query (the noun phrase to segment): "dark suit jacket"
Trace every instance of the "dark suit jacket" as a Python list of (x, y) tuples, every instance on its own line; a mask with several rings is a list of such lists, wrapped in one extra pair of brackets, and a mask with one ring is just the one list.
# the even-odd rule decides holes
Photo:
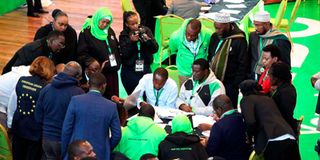
[[(245, 37), (241, 38), (233, 38), (230, 48), (233, 49), (229, 51), (227, 65), (225, 73), (225, 77), (223, 81), (222, 80), (223, 84), (231, 84), (235, 86), (238, 86), (242, 81), (246, 79), (246, 74), (248, 71), (249, 66), (248, 63), (249, 59), (247, 49), (247, 43), (244, 32), (240, 30), (236, 24), (232, 23), (231, 25), (235, 28), (229, 32), (224, 38), (241, 33)], [(215, 56), (216, 52), (216, 47), (217, 49), (220, 40), (222, 40), (218, 37), (217, 33), (214, 33), (211, 37), (210, 41), (209, 50), (208, 60), (212, 62), (212, 57)], [(225, 41), (224, 39), (224, 43), (222, 43), (219, 49), (220, 50), (222, 45), (226, 42)]]
[(247, 144), (246, 143), (246, 136), (245, 125), (241, 114), (237, 112), (234, 113), (226, 116), (222, 118), (214, 124), (211, 130), (210, 135), (208, 142), (207, 148), (206, 149), (209, 156), (209, 157), (216, 156), (222, 157), (226, 159), (227, 160), (243, 160), (248, 159), (249, 152), (249, 148)]
[[(61, 62), (66, 63), (67, 63), (72, 60), (75, 60), (76, 56), (77, 42), (77, 34), (75, 30), (74, 30), (69, 24), (64, 32), (63, 31), (65, 38), (65, 48), (64, 48), (59, 52), (58, 57)], [(44, 37), (48, 36), (48, 34), (52, 31), (53, 31), (52, 23), (50, 23), (38, 29), (35, 35), (34, 40), (35, 41)]]
[(318, 98), (316, 109), (316, 113), (320, 114), (320, 93), (319, 91)]
[[(63, 125), (62, 136), (62, 152), (65, 157), (67, 150), (68, 144), (75, 140), (84, 139), (91, 143), (97, 156), (97, 159), (102, 160), (110, 159), (110, 155), (113, 148), (117, 145), (120, 140), (121, 136), (121, 131), (119, 118), (116, 106), (116, 104), (106, 99), (99, 93), (90, 90), (87, 94), (82, 95), (73, 97), (69, 105)], [(109, 138), (109, 128), (111, 131), (111, 138)]]
[(254, 137), (255, 149), (258, 154), (262, 153), (265, 149), (267, 145), (268, 140), (287, 134), (294, 136), (295, 135), (293, 131), (286, 121), (283, 118), (274, 101), (269, 97), (261, 95), (252, 95), (246, 96), (242, 98), (241, 102), (240, 107), (246, 123), (247, 131), (249, 137)]
[(298, 133), (297, 128), (297, 120), (293, 117), (296, 104), (297, 95), (295, 87), (292, 84), (288, 83), (282, 83), (284, 84), (280, 85), (276, 91), (272, 96), (272, 98), (275, 102), (282, 116), (291, 127), (296, 134)]
[[(251, 32), (249, 38), (249, 45), (248, 49), (249, 57), (250, 63), (249, 61), (250, 67), (250, 72), (247, 74), (250, 76), (248, 77), (253, 79), (254, 75), (254, 71), (256, 64), (259, 60), (260, 53), (259, 55), (260, 49), (259, 50), (260, 44), (260, 39), (259, 35), (255, 32)], [(276, 40), (275, 38), (272, 44), (277, 46), (279, 48), (281, 56), (281, 60), (285, 63), (291, 66), (291, 60), (290, 56), (291, 50), (291, 44), (289, 40), (283, 35), (284, 36), (279, 36)]]
[[(44, 56), (48, 57), (51, 53), (51, 49), (48, 46), (46, 40), (46, 38), (43, 38), (27, 44), (25, 45), (17, 51), (11, 59), (6, 65), (3, 70), (3, 73), (1, 74), (4, 74), (11, 71), (11, 68), (14, 66), (25, 65), (30, 65), (33, 61), (35, 59), (40, 56)], [(56, 54), (53, 54), (52, 52), (52, 59), (55, 64), (57, 64), (61, 63), (58, 59)]]

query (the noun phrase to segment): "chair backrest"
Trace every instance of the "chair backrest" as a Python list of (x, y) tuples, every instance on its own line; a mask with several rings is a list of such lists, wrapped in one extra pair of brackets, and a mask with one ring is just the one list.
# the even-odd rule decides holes
[(300, 117), (297, 121), (297, 127), (298, 135), (297, 136), (301, 135), (300, 134), (301, 127), (304, 117), (303, 115), (301, 116)]
[(174, 80), (176, 83), (178, 87), (179, 85), (179, 81), (178, 70), (176, 66), (174, 65), (170, 65), (165, 68), (168, 72), (170, 78)]
[(264, 157), (262, 155), (258, 155), (255, 151), (256, 150), (253, 150), (250, 155), (249, 158), (249, 160), (264, 160)]
[(283, 20), (284, 15), (287, 5), (288, 0), (282, 0), (280, 4), (276, 15), (274, 24), (273, 25), (278, 29), (279, 29), (281, 22), (282, 18)]
[(134, 9), (130, 1), (131, 0), (121, 0), (120, 3), (121, 3), (121, 7), (123, 12), (128, 11), (134, 11)]
[(167, 51), (169, 47), (169, 40), (171, 35), (174, 31), (178, 30), (184, 21), (184, 19), (176, 15), (170, 14), (162, 16), (156, 16), (157, 20), (155, 30), (155, 38), (159, 46), (159, 48), (158, 53), (154, 54), (154, 62), (156, 63), (160, 63), (166, 59), (167, 58), (168, 58), (170, 53)]
[(208, 18), (199, 18), (197, 19), (201, 22), (202, 26), (206, 27), (208, 29), (214, 33), (215, 32), (214, 21)]
[(291, 15), (288, 26), (289, 26), (290, 29), (296, 17), (296, 14), (300, 5), (301, 1), (302, 0), (296, 0), (294, 7), (291, 13)]
[(162, 46), (164, 46), (168, 45), (169, 40), (171, 35), (174, 31), (178, 30), (184, 21), (184, 19), (176, 15), (170, 14), (168, 15), (162, 16), (160, 19), (160, 28), (161, 40)]
[(7, 133), (6, 129), (0, 124), (0, 159), (12, 160), (12, 155), (10, 143)]

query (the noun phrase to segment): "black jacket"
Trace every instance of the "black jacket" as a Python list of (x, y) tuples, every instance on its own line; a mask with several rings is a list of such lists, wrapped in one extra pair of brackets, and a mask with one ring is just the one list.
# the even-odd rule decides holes
[(242, 113), (244, 117), (247, 129), (247, 133), (250, 139), (254, 136), (255, 151), (259, 154), (263, 152), (266, 148), (269, 140), (286, 134), (295, 135), (293, 131), (287, 122), (283, 118), (274, 101), (269, 97), (261, 95), (252, 95), (254, 94), (243, 97), (241, 101), (240, 105)]
[(79, 57), (83, 57), (82, 56), (95, 58), (100, 64), (101, 66), (104, 61), (108, 60), (108, 61), (102, 71), (103, 73), (106, 72), (116, 72), (119, 70), (120, 66), (120, 61), (119, 44), (117, 39), (115, 33), (111, 27), (109, 28), (108, 33), (108, 37), (107, 37), (111, 50), (112, 54), (114, 54), (117, 64), (117, 66), (111, 67), (109, 57), (109, 50), (107, 45), (105, 41), (101, 40), (98, 39), (93, 36), (90, 31), (90, 27), (88, 27), (81, 32), (79, 36), (78, 46), (77, 51)]
[(16, 87), (17, 101), (17, 108), (14, 114), (12, 122), (12, 132), (16, 135), (20, 137), (22, 137), (29, 140), (36, 141), (40, 140), (42, 131), (41, 124), (37, 122), (36, 123), (35, 116), (36, 102), (37, 102), (40, 92), (45, 85), (47, 84), (46, 81), (37, 76), (29, 76), (27, 77), (21, 77), (18, 82)]
[[(258, 63), (259, 58), (259, 54), (260, 50), (259, 49), (260, 43), (260, 39), (259, 35), (255, 32), (251, 32), (249, 38), (249, 45), (248, 49), (249, 57), (250, 70), (248, 74), (248, 78), (254, 79), (254, 71), (257, 61)], [(290, 56), (291, 50), (291, 44), (289, 40), (284, 35), (275, 39), (272, 44), (277, 46), (279, 48), (281, 56), (282, 61), (290, 66), (291, 66), (291, 60)]]
[(55, 64), (57, 64), (62, 63), (56, 55), (60, 53), (52, 53), (51, 49), (48, 46), (46, 40), (46, 38), (43, 38), (27, 44), (18, 50), (6, 65), (3, 70), (3, 73), (1, 74), (4, 74), (11, 71), (11, 68), (14, 66), (25, 65), (30, 65), (33, 61), (35, 59), (40, 56), (44, 56), (49, 57), (49, 55), (52, 55), (51, 61), (52, 59)]
[(165, 0), (133, 0), (133, 3), (136, 10), (138, 12), (141, 19), (141, 24), (150, 28), (153, 33), (154, 33), (155, 28), (155, 20), (154, 16), (163, 15), (165, 15), (166, 14), (168, 9), (166, 6)]
[[(120, 33), (119, 42), (120, 40), (121, 59), (123, 66), (124, 67), (135, 69), (135, 64), (138, 59), (138, 49), (137, 42), (132, 42), (129, 35), (131, 34), (128, 28), (126, 28)], [(144, 63), (148, 68), (153, 61), (153, 54), (157, 52), (158, 50), (158, 45), (153, 36), (149, 28), (142, 26), (146, 32), (146, 34), (152, 39), (145, 42), (144, 42), (140, 40), (140, 51), (141, 59), (144, 60)]]
[[(246, 78), (246, 74), (248, 71), (248, 59), (249, 59), (247, 51), (247, 43), (244, 32), (238, 28), (238, 26), (234, 23), (231, 24), (233, 28), (228, 34), (223, 37), (224, 38), (240, 33), (244, 35), (244, 37), (242, 38), (234, 38), (230, 47), (232, 50), (229, 51), (229, 53), (227, 65), (225, 73), (225, 77), (223, 81), (224, 84), (232, 84), (236, 86), (237, 86)], [(208, 60), (211, 61), (213, 56), (215, 56), (215, 52), (217, 47), (220, 40), (216, 32), (211, 37), (209, 51)], [(221, 47), (223, 44), (222, 42)]]
[(246, 137), (245, 124), (243, 120), (243, 118), (241, 114), (237, 112), (225, 116), (215, 123), (211, 129), (210, 135), (206, 149), (208, 154), (210, 157), (217, 156), (225, 158), (227, 160), (247, 160), (249, 156), (249, 147), (246, 143)]
[(272, 96), (272, 98), (275, 102), (277, 105), (280, 112), (282, 116), (291, 127), (296, 134), (298, 133), (297, 126), (297, 120), (293, 117), (296, 104), (297, 95), (295, 87), (292, 84), (288, 83), (284, 83), (278, 87), (276, 91)]
[[(59, 61), (63, 62), (64, 63), (68, 63), (68, 62), (76, 59), (77, 40), (77, 35), (75, 30), (74, 30), (69, 24), (64, 32), (63, 31), (65, 38), (65, 48), (64, 48), (60, 51), (58, 55)], [(34, 40), (40, 39), (47, 36), (52, 31), (53, 31), (52, 23), (50, 23), (38, 29), (35, 35)]]
[(200, 142), (200, 138), (198, 136), (194, 135), (190, 135), (183, 132), (176, 132), (176, 133), (168, 135), (159, 145), (159, 149), (158, 156), (159, 160), (169, 160), (179, 158), (185, 160), (206, 160), (208, 157), (206, 152), (204, 148)]

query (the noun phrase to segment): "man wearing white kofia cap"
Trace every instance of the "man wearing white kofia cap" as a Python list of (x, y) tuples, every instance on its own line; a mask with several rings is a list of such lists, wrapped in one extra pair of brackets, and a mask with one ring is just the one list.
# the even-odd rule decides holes
[(226, 89), (226, 93), (230, 98), (235, 108), (237, 105), (239, 90), (238, 86), (246, 77), (248, 69), (248, 63), (247, 42), (245, 37), (245, 33), (241, 30), (238, 27), (235, 23), (230, 21), (230, 14), (226, 13), (217, 13), (214, 17), (214, 27), (216, 28), (216, 32), (211, 36), (208, 59), (210, 63), (212, 71), (214, 72), (218, 79), (222, 81)]
[(290, 61), (291, 44), (286, 35), (285, 35), (278, 30), (274, 28), (273, 27), (271, 22), (270, 24), (270, 15), (268, 12), (264, 11), (259, 11), (261, 12), (256, 13), (254, 17), (254, 20), (255, 32), (251, 32), (249, 38), (249, 50), (248, 48), (250, 58), (251, 60), (249, 77), (253, 79), (258, 79), (258, 78), (264, 70), (262, 63), (261, 64), (262, 58), (262, 49), (266, 46), (270, 44), (272, 44), (278, 47), (280, 51), (281, 59), (290, 66), (291, 66)]

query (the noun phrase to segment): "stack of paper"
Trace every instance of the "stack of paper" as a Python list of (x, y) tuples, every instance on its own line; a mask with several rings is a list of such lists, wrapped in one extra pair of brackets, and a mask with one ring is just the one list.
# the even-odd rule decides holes
[(213, 119), (213, 117), (209, 117), (201, 115), (194, 115), (196, 116), (192, 116), (193, 126), (194, 128), (199, 126), (199, 124), (204, 123), (213, 125), (215, 122)]
[(244, 3), (244, 0), (223, 0), (223, 2), (228, 3)]
[(176, 115), (180, 114), (189, 115), (194, 115), (194, 113), (192, 112), (185, 112), (181, 110), (177, 109), (168, 108), (158, 107), (154, 107), (157, 115), (160, 118), (169, 119), (173, 119)]

